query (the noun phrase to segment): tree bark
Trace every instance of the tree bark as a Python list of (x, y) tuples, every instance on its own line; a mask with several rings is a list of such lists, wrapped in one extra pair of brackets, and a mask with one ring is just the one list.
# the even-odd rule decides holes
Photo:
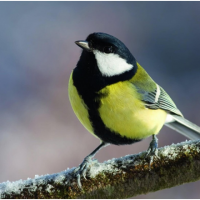
[(136, 155), (130, 155), (120, 158), (110, 160), (103, 163), (98, 163), (95, 159), (87, 173), (87, 180), (81, 177), (82, 190), (78, 187), (76, 178), (74, 172), (75, 167), (56, 174), (35, 177), (35, 179), (21, 180), (14, 182), (5, 182), (0, 184), (0, 198), (55, 198), (127, 198), (142, 194), (176, 186), (184, 183), (196, 181), (200, 179), (200, 140), (197, 141), (190, 141), (177, 144), (158, 149), (158, 157), (154, 156), (153, 162), (150, 165), (150, 161), (145, 157), (147, 152), (143, 152)]

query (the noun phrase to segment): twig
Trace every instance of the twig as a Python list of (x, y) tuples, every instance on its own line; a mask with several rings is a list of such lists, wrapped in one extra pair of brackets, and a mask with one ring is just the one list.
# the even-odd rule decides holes
[(149, 170), (149, 161), (145, 159), (146, 152), (143, 152), (136, 155), (130, 155), (120, 158), (111, 160), (101, 163), (94, 161), (87, 175), (87, 180), (81, 179), (83, 190), (80, 190), (77, 185), (77, 181), (74, 172), (75, 167), (56, 174), (35, 177), (35, 179), (21, 180), (14, 182), (5, 182), (0, 184), (0, 197), (3, 198), (77, 198), (126, 198), (159, 190), (176, 186), (184, 183), (196, 181), (200, 179), (200, 141), (189, 141), (174, 145), (173, 145), (158, 149), (158, 157), (154, 157)]

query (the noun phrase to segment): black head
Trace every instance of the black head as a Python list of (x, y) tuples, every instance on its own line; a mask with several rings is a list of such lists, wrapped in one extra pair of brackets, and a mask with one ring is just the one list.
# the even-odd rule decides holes
[(87, 54), (88, 54), (95, 57), (97, 64), (98, 67), (103, 76), (111, 77), (117, 75), (123, 74), (125, 72), (129, 71), (134, 67), (135, 63), (135, 59), (132, 55), (127, 47), (118, 39), (113, 36), (110, 35), (105, 33), (94, 33), (89, 35), (86, 39), (86, 41), (76, 41), (76, 44), (85, 50), (86, 50), (87, 53), (83, 52), (83, 53), (86, 58)]
[(105, 33), (101, 33), (100, 32), (96, 33), (93, 33), (88, 36), (86, 40), (88, 42), (89, 48), (93, 50), (97, 50), (103, 53), (107, 54), (111, 53), (119, 55), (122, 58), (126, 60), (126, 62), (132, 64), (134, 59), (134, 58), (127, 47), (125, 46), (123, 42), (120, 41), (120, 40), (113, 36)]
[(83, 49), (81, 56), (74, 73), (79, 74), (75, 77), (78, 79), (84, 79), (84, 82), (87, 83), (87, 87), (95, 87), (95, 91), (100, 89), (108, 85), (121, 81), (127, 80), (131, 78), (135, 73), (137, 69), (136, 60), (132, 55), (127, 47), (118, 39), (108, 34), (104, 33), (92, 33), (85, 40), (81, 40), (74, 42)]

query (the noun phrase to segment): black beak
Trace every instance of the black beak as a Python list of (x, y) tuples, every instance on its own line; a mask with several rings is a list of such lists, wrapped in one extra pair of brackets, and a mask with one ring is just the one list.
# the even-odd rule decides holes
[(79, 40), (80, 41), (75, 41), (76, 44), (83, 49), (88, 51), (92, 51), (92, 50), (89, 46), (87, 41)]

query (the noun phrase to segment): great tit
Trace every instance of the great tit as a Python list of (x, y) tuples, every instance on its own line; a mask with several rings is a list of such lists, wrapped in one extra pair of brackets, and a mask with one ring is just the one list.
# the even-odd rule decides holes
[(163, 125), (165, 125), (192, 139), (200, 139), (200, 127), (185, 119), (180, 111), (165, 90), (156, 83), (140, 65), (133, 56), (127, 47), (117, 38), (108, 34), (99, 32), (90, 34), (85, 40), (81, 40), (74, 42), (83, 49), (82, 53), (76, 67), (72, 72), (69, 81), (68, 89), (70, 102), (75, 114), (86, 129), (95, 136), (100, 139), (101, 143), (93, 152), (86, 157), (76, 170), (79, 188), (81, 186), (80, 177), (83, 176), (85, 178), (87, 170), (92, 159), (99, 150), (109, 144), (120, 145), (132, 144), (150, 136), (154, 136), (149, 146), (148, 153), (154, 154), (158, 145), (156, 136), (159, 132)]

